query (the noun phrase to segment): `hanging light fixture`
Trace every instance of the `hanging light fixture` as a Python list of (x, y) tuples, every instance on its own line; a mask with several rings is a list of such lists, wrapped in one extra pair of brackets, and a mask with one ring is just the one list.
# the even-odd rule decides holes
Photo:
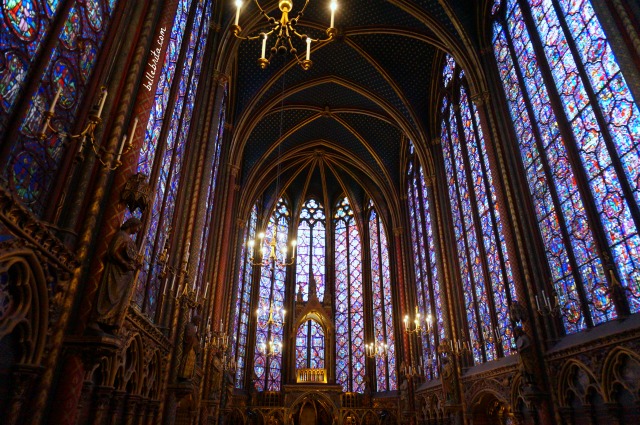
[[(310, 0), (306, 0), (303, 6), (300, 10), (295, 18), (289, 20), (289, 14), (292, 10), (293, 6), (293, 0), (279, 0), (279, 7), (282, 17), (278, 20), (268, 15), (260, 5), (258, 0), (254, 1), (260, 13), (267, 21), (269, 26), (269, 30), (258, 34), (245, 36), (241, 35), (242, 29), (239, 25), (240, 14), (243, 4), (242, 0), (235, 0), (236, 10), (235, 23), (231, 27), (232, 34), (237, 38), (243, 40), (253, 40), (262, 39), (262, 45), (261, 56), (258, 60), (261, 69), (265, 69), (270, 62), (271, 58), (277, 53), (282, 54), (290, 53), (295, 57), (298, 64), (305, 70), (309, 70), (313, 63), (310, 58), (311, 48), (311, 43), (325, 43), (333, 40), (337, 33), (334, 27), (334, 22), (335, 12), (337, 8), (337, 0), (331, 0), (330, 5), (331, 14), (330, 25), (326, 30), (327, 38), (323, 39), (314, 39), (306, 34), (300, 34), (296, 29), (299, 20), (303, 15), (306, 8)], [(293, 36), (306, 43), (306, 55), (304, 60), (300, 59), (297, 54), (297, 50), (292, 43)], [(267, 39), (274, 33), (277, 40), (271, 48), (267, 58)]]
[[(255, 251), (256, 245), (256, 240), (249, 240), (247, 244), (250, 252), (249, 260), (252, 265), (264, 267), (269, 266), (273, 269), (277, 266), (283, 268), (294, 264), (297, 244), (296, 240), (291, 241), (291, 257), (287, 261), (288, 249), (286, 239), (286, 234), (283, 241), (278, 241), (278, 223), (276, 222), (274, 228), (273, 234), (270, 240), (266, 239), (265, 231), (257, 234), (257, 248)], [(283, 130), (285, 81), (286, 72), (283, 76), (280, 111), (280, 116), (277, 159), (276, 182), (275, 191), (276, 199), (282, 200), (280, 196), (281, 149), (281, 139)], [(283, 242), (282, 247), (278, 250), (278, 242)], [(278, 251), (281, 253), (281, 258), (278, 258)], [(255, 258), (254, 251), (256, 252)], [(262, 246), (262, 249), (258, 248)]]

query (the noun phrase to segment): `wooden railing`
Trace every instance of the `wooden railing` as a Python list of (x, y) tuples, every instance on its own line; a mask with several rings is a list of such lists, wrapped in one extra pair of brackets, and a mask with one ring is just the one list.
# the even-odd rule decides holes
[(326, 369), (321, 369), (306, 368), (302, 369), (297, 369), (296, 372), (297, 383), (327, 383), (327, 373)]

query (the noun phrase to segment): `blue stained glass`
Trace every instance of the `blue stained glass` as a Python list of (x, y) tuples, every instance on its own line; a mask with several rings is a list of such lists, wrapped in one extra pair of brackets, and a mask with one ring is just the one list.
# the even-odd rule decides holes
[[(613, 249), (614, 259), (613, 264), (617, 265), (621, 276), (640, 275), (640, 270), (635, 267), (633, 258), (627, 255), (640, 240), (627, 200), (623, 194), (619, 178), (614, 170), (611, 155), (617, 152), (608, 152), (600, 127), (596, 119), (593, 104), (589, 102), (585, 84), (580, 77), (574, 57), (570, 51), (557, 14), (549, 0), (532, 5), (532, 13), (538, 24), (538, 31), (544, 41), (543, 47), (574, 135), (595, 202), (610, 246), (614, 247), (621, 243), (628, 245), (620, 251)], [(636, 159), (639, 151), (640, 135), (640, 119), (637, 106), (633, 101), (611, 51), (601, 52), (608, 44), (589, 1), (577, 1), (572, 5), (562, 2), (569, 19), (574, 37), (582, 37), (577, 44), (580, 52), (587, 63), (588, 74), (595, 89), (602, 89), (603, 98), (620, 100), (618, 106), (608, 107), (615, 102), (605, 101), (605, 117), (609, 118), (609, 129), (615, 135), (622, 136), (623, 142), (617, 146), (636, 197), (636, 203), (640, 200), (638, 189), (640, 182)], [(597, 271), (587, 273), (586, 290), (597, 295), (592, 308), (593, 319), (596, 324), (612, 319), (613, 306), (606, 293), (604, 275), (600, 276)], [(604, 87), (604, 82), (615, 74), (621, 78), (618, 90), (610, 86)], [(638, 292), (630, 298), (633, 312), (640, 310), (640, 301)], [(591, 43), (594, 38), (600, 42), (600, 48), (593, 48)], [(623, 162), (631, 158), (635, 161), (633, 167)], [(622, 121), (614, 124), (612, 117), (622, 117)], [(581, 32), (588, 28), (592, 34), (588, 36)], [(616, 130), (621, 123), (621, 131)], [(636, 155), (625, 155), (630, 152)], [(636, 129), (630, 133), (628, 129)]]
[[(205, 227), (202, 235), (197, 278), (201, 281), (205, 276), (206, 257), (211, 224), (211, 218), (213, 217), (214, 199), (218, 172), (221, 147), (225, 121), (226, 96), (227, 94), (225, 89), (225, 94), (221, 103), (218, 125), (218, 130), (216, 134), (215, 145), (215, 151), (211, 165), (211, 176), (209, 184), (205, 219), (209, 220)], [(198, 285), (202, 288), (202, 282)]]
[[(414, 252), (418, 308), (426, 318), (430, 318), (428, 323), (433, 326), (432, 331), (421, 333), (422, 349), (422, 362), (424, 366), (427, 380), (435, 379), (439, 376), (436, 358), (436, 349), (438, 342), (445, 339), (444, 330), (444, 317), (442, 309), (440, 286), (438, 279), (436, 254), (434, 243), (428, 189), (422, 169), (418, 164), (418, 158), (413, 156), (409, 163), (408, 175), (409, 179), (408, 190), (412, 244)], [(411, 143), (410, 152), (414, 151)]]
[[(562, 306), (565, 330), (575, 332), (587, 326), (581, 310), (587, 308), (594, 325), (617, 317), (602, 262), (597, 253), (575, 174), (582, 174), (587, 182), (601, 223), (592, 224), (602, 228), (613, 257), (610, 261), (617, 269), (622, 285), (628, 288), (627, 295), (632, 312), (640, 310), (640, 292), (633, 289), (633, 278), (640, 275), (636, 253), (639, 239), (636, 225), (629, 204), (638, 203), (638, 167), (629, 164), (637, 164), (640, 122), (638, 110), (591, 4), (589, 0), (566, 1), (544, 0), (530, 3), (533, 25), (541, 37), (543, 55), (536, 57), (529, 35), (529, 29), (518, 2), (509, 0), (507, 4), (507, 22), (494, 24), (494, 50), (516, 130), (520, 135), (520, 149), (556, 289)], [(539, 60), (548, 64), (565, 115), (556, 119), (538, 65)], [(573, 135), (567, 142), (560, 137), (557, 119), (565, 119)], [(583, 286), (588, 305), (581, 308), (576, 285)], [(580, 162), (570, 157), (566, 151), (565, 143), (574, 144)], [(555, 190), (563, 220), (558, 220), (551, 189)], [(623, 191), (621, 180), (625, 178), (631, 189), (629, 197)], [(565, 225), (570, 241), (565, 241), (559, 231)], [(525, 102), (531, 102), (532, 117), (528, 117)], [(614, 169), (614, 157), (620, 159), (621, 169)], [(568, 259), (574, 257), (578, 270), (573, 270)], [(522, 87), (528, 97), (518, 99)], [(544, 160), (548, 162), (550, 171), (543, 169)], [(509, 50), (509, 46), (513, 47), (514, 57)], [(608, 136), (613, 144), (605, 141)]]
[(12, 0), (5, 0), (0, 8), (0, 106), (3, 112), (0, 116), (0, 139), (4, 139), (8, 119), (22, 91), (32, 63), (39, 55), (43, 41), (49, 35), (52, 22), (58, 8), (58, 1)]
[(145, 138), (140, 153), (138, 169), (137, 171), (146, 175), (150, 176), (164, 118), (165, 110), (169, 100), (169, 94), (174, 76), (176, 63), (184, 35), (190, 0), (180, 0), (178, 6), (172, 29), (167, 52), (165, 56), (156, 91), (156, 96), (145, 134)]
[(249, 218), (244, 234), (242, 247), (238, 263), (238, 281), (235, 310), (235, 319), (233, 327), (233, 334), (232, 355), (235, 359), (237, 364), (235, 384), (237, 388), (243, 388), (244, 384), (245, 369), (247, 352), (248, 329), (250, 317), (250, 309), (252, 278), (252, 272), (253, 268), (249, 259), (252, 254), (247, 247), (250, 240), (255, 240), (257, 228), (258, 207), (254, 205)]
[[(282, 347), (284, 336), (283, 321), (281, 320), (284, 307), (286, 269), (265, 265), (261, 270), (258, 299), (258, 314), (256, 336), (255, 363), (254, 370), (256, 378), (256, 390), (261, 391), (279, 391), (281, 386), (282, 350), (276, 350), (274, 355), (267, 356), (266, 351), (271, 344), (277, 347)], [(290, 212), (285, 200), (280, 199), (265, 231), (265, 235), (263, 249), (269, 250), (269, 242), (280, 235), (289, 235), (289, 224)], [(270, 314), (277, 320), (269, 324)]]
[(391, 287), (389, 258), (387, 242), (383, 224), (378, 217), (375, 209), (370, 205), (369, 227), (371, 259), (371, 267), (373, 302), (375, 345), (384, 344), (388, 347), (388, 355), (386, 359), (379, 358), (376, 365), (377, 391), (389, 391), (397, 389), (397, 381), (395, 371), (395, 340), (393, 324), (393, 306), (391, 300)]
[(342, 386), (344, 391), (364, 393), (365, 364), (364, 317), (362, 274), (362, 251), (360, 235), (348, 199), (344, 197), (337, 205), (334, 217), (335, 227), (335, 300), (336, 310), (335, 314), (336, 350), (336, 382)]
[(448, 54), (447, 53), (445, 60), (445, 66), (443, 72), (443, 84), (446, 88), (451, 81), (452, 80), (455, 68), (455, 62), (452, 56)]
[(326, 232), (325, 229), (325, 215), (323, 206), (314, 199), (309, 199), (302, 208), (300, 215), (300, 220), (297, 234), (296, 273), (296, 284), (298, 289), (302, 290), (304, 302), (308, 301), (309, 289), (308, 285), (310, 276), (314, 276), (316, 281), (318, 298), (321, 302), (324, 296), (325, 280), (325, 249)]
[[(87, 4), (76, 3), (69, 11), (63, 22), (63, 27), (49, 58), (43, 62), (45, 66), (39, 86), (31, 99), (28, 109), (19, 120), (19, 134), (14, 143), (4, 172), (11, 187), (21, 200), (37, 215), (43, 215), (49, 206), (47, 202), (66, 151), (67, 146), (60, 137), (52, 135), (43, 143), (35, 140), (40, 131), (43, 119), (43, 113), (51, 104), (59, 87), (62, 91), (51, 124), (56, 128), (68, 132), (76, 121), (79, 107), (85, 99), (87, 85), (95, 64), (95, 57), (102, 46), (108, 25), (103, 25), (100, 30), (95, 30), (88, 23)], [(20, 94), (31, 63), (38, 55), (44, 35), (48, 33), (51, 20), (50, 12), (54, 13), (58, 6), (57, 2), (27, 2), (6, 1), (2, 8), (2, 29), (0, 33), (0, 44), (3, 50), (0, 60), (0, 103), (7, 111), (11, 111)], [(0, 135), (6, 130), (6, 119), (11, 114), (0, 114)], [(103, 19), (105, 23), (110, 22), (111, 17), (104, 14)], [(37, 29), (37, 33), (31, 36), (32, 29)]]
[[(205, 0), (200, 0), (192, 7), (197, 7), (196, 14), (202, 18), (196, 20), (189, 36), (187, 48), (186, 61), (178, 86), (178, 93), (172, 113), (167, 134), (166, 149), (163, 156), (153, 205), (151, 211), (150, 223), (146, 239), (145, 255), (134, 295), (134, 302), (141, 306), (146, 313), (153, 317), (155, 313), (156, 303), (161, 281), (157, 278), (158, 268), (150, 265), (157, 263), (152, 257), (159, 255), (160, 249), (164, 244), (172, 223), (176, 199), (182, 168), (182, 162), (190, 127), (190, 122), (200, 74), (200, 65), (202, 61), (211, 12), (210, 8), (205, 8)], [(139, 172), (144, 172), (139, 166)]]
[[(502, 348), (505, 355), (510, 354), (513, 343), (506, 293), (510, 287), (511, 299), (515, 299), (514, 284), (512, 279), (505, 283), (505, 277), (512, 275), (502, 231), (498, 236), (497, 224), (501, 223), (499, 210), (493, 207), (496, 203), (495, 192), (482, 132), (479, 123), (478, 115), (476, 110), (472, 113), (473, 104), (469, 100), (466, 89), (463, 85), (460, 89), (460, 112), (466, 144), (468, 158), (470, 166), (469, 170), (476, 201), (476, 211), (480, 220), (484, 245), (497, 321), (498, 328), (490, 332), (494, 336), (496, 331), (503, 336)], [(485, 324), (493, 323), (489, 317), (485, 317)]]

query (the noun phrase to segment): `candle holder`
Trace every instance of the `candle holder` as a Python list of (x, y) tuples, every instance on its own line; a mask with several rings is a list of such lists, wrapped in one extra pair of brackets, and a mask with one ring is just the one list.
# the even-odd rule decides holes
[[(259, 68), (264, 69), (269, 65), (273, 55), (290, 53), (295, 57), (296, 61), (305, 71), (310, 69), (314, 63), (310, 60), (311, 48), (311, 43), (326, 43), (336, 39), (337, 31), (334, 25), (334, 19), (337, 8), (336, 0), (330, 2), (331, 17), (330, 25), (326, 30), (327, 38), (321, 39), (314, 39), (305, 34), (300, 34), (296, 29), (298, 22), (303, 15), (310, 0), (306, 0), (295, 18), (288, 17), (293, 7), (293, 0), (279, 0), (278, 5), (281, 12), (280, 20), (269, 16), (256, 0), (254, 2), (260, 13), (268, 23), (269, 30), (255, 35), (242, 36), (242, 29), (239, 24), (240, 12), (243, 5), (242, 0), (236, 0), (236, 12), (234, 24), (229, 28), (232, 35), (238, 39), (251, 41), (261, 39), (262, 43), (261, 56), (258, 60)], [(294, 38), (306, 41), (306, 54), (305, 59), (300, 59), (297, 54), (298, 53), (292, 42)], [(277, 40), (270, 49), (267, 58), (267, 38), (274, 33)]]
[(558, 295), (554, 292), (552, 295), (552, 299), (548, 297), (543, 289), (541, 292), (542, 301), (542, 305), (538, 296), (539, 295), (535, 295), (535, 300), (538, 313), (542, 316), (557, 316), (560, 311), (560, 305)]
[(40, 141), (44, 141), (53, 134), (71, 140), (80, 140), (80, 148), (76, 158), (78, 162), (84, 161), (84, 152), (87, 144), (90, 145), (99, 162), (106, 168), (112, 171), (116, 169), (122, 164), (120, 160), (121, 156), (132, 150), (132, 142), (139, 118), (135, 118), (132, 129), (129, 136), (124, 135), (112, 164), (109, 157), (113, 154), (105, 150), (102, 146), (98, 146), (95, 141), (95, 130), (102, 121), (101, 116), (108, 93), (106, 87), (102, 86), (98, 105), (89, 113), (87, 125), (77, 134), (68, 133), (57, 129), (51, 125), (51, 121), (55, 114), (55, 108), (62, 93), (62, 88), (59, 88), (49, 109), (44, 114), (44, 120), (42, 124), (41, 129), (37, 136)]
[(426, 314), (425, 322), (426, 326), (423, 326), (422, 321), (422, 316), (418, 309), (418, 306), (415, 306), (415, 315), (412, 320), (409, 315), (405, 315), (403, 322), (404, 324), (404, 332), (408, 334), (413, 334), (430, 333), (432, 325), (432, 318), (431, 314)]
[(386, 358), (388, 355), (388, 351), (389, 345), (384, 342), (378, 342), (376, 343), (372, 342), (365, 345), (365, 353), (368, 358)]
[[(288, 250), (287, 250), (286, 242), (280, 250), (282, 259), (278, 258), (277, 251), (277, 233), (267, 242), (269, 249), (269, 253), (263, 251), (259, 249), (257, 250), (258, 254), (256, 259), (253, 255), (253, 249), (256, 244), (256, 241), (252, 240), (248, 241), (248, 246), (251, 253), (249, 259), (250, 263), (254, 266), (258, 266), (265, 267), (269, 265), (276, 266), (283, 268), (292, 265), (295, 261), (296, 245), (297, 241), (291, 241), (292, 251), (291, 257), (288, 262), (286, 259)], [(265, 237), (265, 233), (263, 232), (258, 234), (257, 240), (257, 245), (261, 246)]]

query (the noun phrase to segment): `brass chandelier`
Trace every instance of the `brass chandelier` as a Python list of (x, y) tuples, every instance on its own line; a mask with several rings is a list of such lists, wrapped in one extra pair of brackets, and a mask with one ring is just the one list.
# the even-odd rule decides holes
[[(293, 6), (293, 0), (279, 0), (279, 8), (282, 13), (279, 20), (268, 15), (260, 5), (258, 0), (254, 1), (260, 13), (268, 22), (270, 28), (267, 32), (262, 32), (256, 35), (249, 35), (245, 36), (241, 35), (242, 29), (239, 25), (240, 12), (243, 4), (242, 0), (236, 0), (235, 4), (237, 8), (235, 19), (235, 23), (231, 27), (232, 34), (237, 38), (243, 40), (251, 40), (262, 39), (262, 44), (261, 57), (257, 60), (261, 69), (265, 69), (274, 55), (290, 53), (295, 57), (298, 64), (305, 70), (310, 69), (313, 63), (310, 58), (311, 48), (311, 43), (325, 43), (333, 40), (336, 35), (336, 30), (334, 27), (334, 18), (337, 7), (337, 0), (331, 0), (330, 6), (331, 12), (330, 26), (326, 30), (327, 38), (323, 39), (314, 39), (308, 35), (299, 33), (296, 29), (299, 20), (303, 15), (306, 8), (310, 0), (306, 0), (303, 6), (295, 18), (289, 20), (289, 14), (292, 10)], [(304, 60), (300, 59), (297, 54), (297, 50), (292, 43), (293, 36), (305, 41), (306, 45), (306, 55)], [(270, 49), (268, 58), (266, 48), (267, 44), (267, 40), (273, 33), (276, 37), (276, 41)]]

